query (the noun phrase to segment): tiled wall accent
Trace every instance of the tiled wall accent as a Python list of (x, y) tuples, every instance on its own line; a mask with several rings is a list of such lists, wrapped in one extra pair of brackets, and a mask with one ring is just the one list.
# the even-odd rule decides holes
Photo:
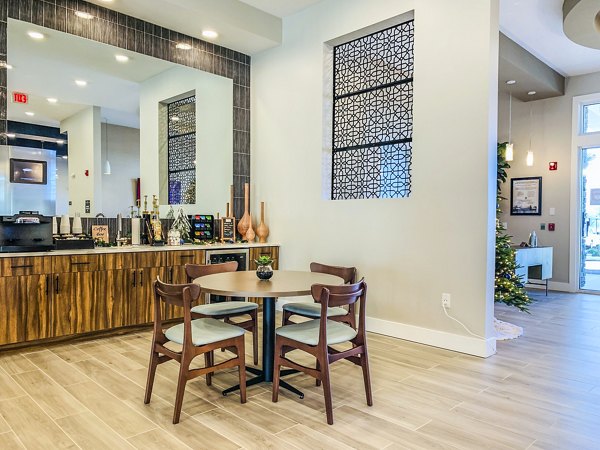
[[(12, 18), (33, 23), (42, 26), (191, 67), (225, 77), (233, 79), (233, 175), (235, 190), (235, 214), (239, 219), (243, 213), (243, 184), (250, 180), (250, 56), (164, 28), (124, 14), (80, 0), (0, 0), (0, 61), (6, 61), (7, 47), (7, 19)], [(7, 88), (6, 68), (0, 68), (0, 133), (6, 132)], [(73, 13), (78, 10), (88, 12), (95, 17), (91, 20), (80, 19)], [(192, 45), (192, 50), (186, 51), (175, 49), (175, 43), (184, 42)], [(0, 134), (0, 144), (6, 144), (6, 136)]]

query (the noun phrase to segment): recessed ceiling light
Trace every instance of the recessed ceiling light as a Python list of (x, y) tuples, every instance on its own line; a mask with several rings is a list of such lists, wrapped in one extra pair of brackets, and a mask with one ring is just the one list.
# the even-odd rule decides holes
[(529, 90), (528, 95), (532, 96), (536, 94), (537, 94), (537, 92), (533, 90), (531, 91), (530, 92)]
[(88, 20), (89, 20), (95, 17), (91, 14), (83, 11), (75, 11), (75, 15), (80, 18)]
[(34, 112), (28, 111), (24, 113), (26, 114), (26, 115), (31, 117), (32, 116), (36, 115), (35, 114)]
[(509, 80), (507, 81), (506, 82), (507, 85), (512, 85), (516, 84), (516, 80)]
[(47, 101), (52, 104), (58, 103), (56, 102), (59, 101), (55, 98), (47, 98)]
[(203, 30), (202, 32), (202, 36), (209, 39), (214, 39), (218, 37), (218, 33), (216, 31), (210, 30)]
[(60, 139), (57, 139), (59, 140), (56, 140), (56, 144), (60, 145), (64, 144), (64, 140)]
[(186, 50), (191, 50), (192, 48), (192, 46), (190, 44), (186, 43), (177, 43), (176, 46), (177, 49)]
[(38, 40), (44, 39), (45, 35), (39, 32), (35, 31), (28, 31), (27, 33), (30, 38)]
[(75, 80), (75, 83), (77, 86), (84, 87), (87, 85), (87, 81), (78, 79), (79, 80)]
[(115, 57), (115, 59), (119, 62), (123, 63), (128, 62), (130, 58), (128, 56), (121, 54), (116, 54)]
[(17, 136), (13, 133), (6, 133), (6, 137), (12, 139), (16, 137)]

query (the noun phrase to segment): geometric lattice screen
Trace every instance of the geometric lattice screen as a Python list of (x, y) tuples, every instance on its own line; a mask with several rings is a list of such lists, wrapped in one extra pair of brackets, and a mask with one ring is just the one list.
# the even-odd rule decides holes
[(332, 199), (385, 198), (408, 197), (410, 193), (410, 172), (412, 148), (413, 109), (414, 27), (414, 20), (333, 47), (333, 131), (332, 154)]
[(167, 116), (168, 124), (168, 200), (169, 204), (196, 204), (196, 99), (194, 95), (168, 104)]

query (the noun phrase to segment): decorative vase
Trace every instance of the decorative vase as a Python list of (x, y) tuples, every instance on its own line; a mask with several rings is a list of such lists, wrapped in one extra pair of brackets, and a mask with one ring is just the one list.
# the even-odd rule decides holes
[(245, 235), (245, 239), (249, 242), (254, 242), (256, 235), (252, 225), (252, 217), (250, 213), (249, 216), (249, 226), (247, 231)]
[(267, 238), (269, 234), (269, 229), (267, 225), (265, 224), (264, 219), (265, 206), (265, 202), (261, 202), (261, 220), (256, 230), (256, 235), (257, 235), (259, 239), (259, 243), (266, 243), (267, 241), (266, 237)]
[(256, 272), (257, 277), (262, 280), (269, 280), (273, 275), (273, 270), (271, 264), (267, 264), (269, 265), (258, 265)]
[[(244, 182), (244, 213), (241, 219), (239, 220), (237, 228), (239, 233), (242, 238), (245, 238), (247, 231), (250, 226), (249, 203), (249, 184)], [(233, 210), (233, 204), (232, 207)]]

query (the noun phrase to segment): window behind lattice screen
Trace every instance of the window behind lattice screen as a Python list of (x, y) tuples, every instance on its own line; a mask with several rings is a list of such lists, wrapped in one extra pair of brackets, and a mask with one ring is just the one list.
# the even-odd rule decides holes
[(333, 50), (333, 111), (331, 199), (387, 198), (408, 197), (410, 193), (410, 170), (412, 145), (413, 109), (414, 21), (410, 20), (399, 25), (335, 46)]
[(168, 204), (196, 204), (196, 96), (190, 96), (168, 104), (168, 112), (167, 116), (168, 124)]

